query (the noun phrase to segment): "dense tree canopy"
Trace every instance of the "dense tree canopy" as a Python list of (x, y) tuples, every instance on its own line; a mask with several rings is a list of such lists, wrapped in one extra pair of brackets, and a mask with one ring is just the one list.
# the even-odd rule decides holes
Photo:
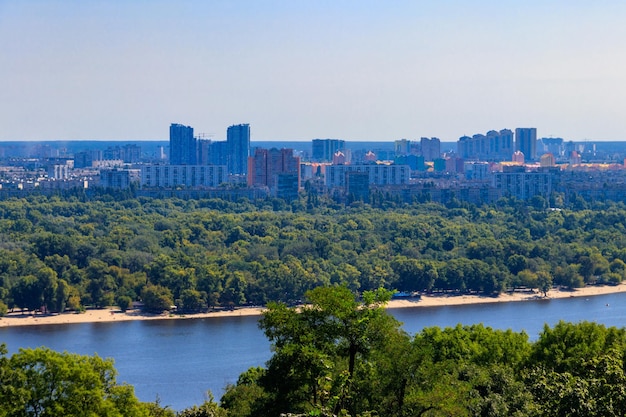
[[(495, 294), (515, 288), (534, 288), (546, 294), (553, 284), (572, 288), (590, 284), (617, 284), (626, 277), (626, 207), (621, 203), (578, 202), (575, 206), (550, 211), (541, 200), (527, 203), (503, 199), (493, 206), (478, 207), (456, 203), (447, 207), (430, 203), (400, 204), (378, 195), (371, 205), (355, 202), (345, 207), (319, 197), (290, 204), (278, 200), (242, 201), (133, 198), (125, 194), (77, 195), (69, 198), (33, 196), (0, 200), (0, 315), (15, 309), (57, 312), (118, 304), (124, 309), (141, 300), (148, 311), (159, 313), (175, 304), (180, 312), (196, 312), (219, 306), (268, 305), (261, 324), (276, 351), (265, 367), (247, 370), (222, 398), (221, 407), (211, 401), (184, 411), (187, 416), (266, 416), (285, 412), (361, 416), (549, 416), (572, 415), (601, 416), (626, 415), (625, 331), (590, 323), (562, 324), (546, 329), (534, 343), (525, 334), (490, 329), (479, 325), (444, 329), (430, 328), (410, 337), (381, 309), (393, 290)], [(45, 349), (25, 350), (9, 358), (4, 347), (0, 351), (0, 416), (117, 415), (174, 416), (174, 412), (155, 404), (139, 404), (130, 387), (115, 384), (112, 362), (98, 358), (56, 353)]]
[(363, 293), (363, 302), (358, 301), (347, 287), (319, 287), (308, 292), (306, 298), (310, 303), (297, 310), (287, 308), (284, 304), (270, 303), (259, 324), (277, 351), (260, 381), (265, 388), (267, 396), (261, 416), (270, 408), (279, 413), (288, 403), (305, 412), (312, 405), (332, 409), (335, 414), (344, 409), (357, 410), (357, 399), (359, 390), (357, 374), (369, 361), (374, 350), (393, 340), (387, 337), (398, 331), (399, 324), (381, 308), (390, 299), (391, 293), (382, 289)]
[(103, 416), (120, 417), (129, 415), (150, 417), (149, 407), (135, 399), (133, 387), (126, 385), (116, 385), (115, 380), (115, 371), (112, 361), (102, 359), (96, 356), (84, 356), (66, 353), (58, 353), (45, 348), (25, 349), (9, 358), (6, 357), (6, 348), (0, 345), (0, 416), (15, 417), (50, 417), (63, 416), (70, 417)]
[(380, 307), (386, 298), (383, 292), (365, 292), (362, 302), (358, 302), (346, 287), (315, 289), (307, 295), (311, 304), (299, 309), (271, 303), (261, 322), (261, 327), (273, 344), (274, 354), (265, 368), (253, 368), (241, 375), (236, 385), (229, 386), (221, 401), (229, 416), (243, 417), (287, 414), (326, 416), (559, 416), (569, 415), (599, 416), (621, 416), (626, 413), (625, 376), (626, 330), (585, 322), (577, 324), (559, 323), (553, 328), (546, 327), (536, 342), (530, 342), (526, 334), (492, 329), (482, 325), (458, 326), (451, 328), (426, 328), (412, 337), (403, 332), (396, 321)]
[(117, 201), (105, 195), (90, 198), (31, 197), (0, 200), (0, 302), (11, 308), (51, 311), (96, 307), (142, 300), (142, 295), (156, 295), (160, 301), (153, 310), (175, 304), (181, 312), (201, 311), (218, 306), (227, 307), (274, 302), (298, 303), (307, 291), (320, 286), (343, 285), (358, 293), (383, 287), (390, 290), (435, 292), (442, 291), (497, 293), (519, 287), (548, 291), (552, 285), (575, 287), (596, 283), (619, 284), (626, 275), (626, 206), (616, 203), (596, 203), (593, 210), (551, 210), (502, 199), (497, 206), (464, 206), (446, 207), (431, 203), (339, 206), (331, 201), (319, 201), (307, 208), (301, 204), (273, 204), (273, 200), (232, 202), (210, 199), (186, 200), (121, 197)]
[(111, 359), (102, 359), (96, 355), (90, 356), (56, 352), (44, 347), (35, 349), (23, 349), (8, 358), (6, 345), (0, 345), (0, 417), (201, 417), (227, 417), (227, 411), (217, 405), (210, 394), (208, 400), (200, 405), (191, 405), (187, 409), (176, 412), (159, 404), (158, 400), (152, 403), (143, 403), (136, 398), (133, 387), (126, 384), (116, 384), (116, 372)]

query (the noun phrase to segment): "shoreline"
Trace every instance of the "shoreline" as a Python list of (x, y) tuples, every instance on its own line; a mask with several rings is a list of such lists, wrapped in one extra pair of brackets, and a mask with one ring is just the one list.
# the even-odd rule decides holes
[(428, 295), (422, 295), (420, 300), (392, 300), (387, 306), (387, 308), (426, 307), (437, 307), (476, 304), (531, 301), (546, 300), (579, 297), (588, 297), (620, 293), (626, 292), (626, 282), (615, 285), (608, 285), (588, 286), (572, 290), (554, 288), (548, 291), (546, 298), (538, 291), (523, 291), (519, 290), (512, 293), (505, 292), (496, 297), (479, 295), (458, 294)]
[[(103, 323), (139, 320), (179, 320), (228, 317), (253, 316), (259, 316), (264, 311), (264, 307), (245, 307), (234, 310), (225, 310), (185, 315), (167, 314), (160, 315), (146, 314), (133, 310), (123, 313), (118, 309), (110, 308), (87, 310), (83, 313), (67, 313), (52, 315), (36, 315), (16, 313), (12, 313), (0, 319), (0, 328), (9, 327), (90, 323)], [(626, 292), (626, 283), (613, 286), (590, 286), (573, 290), (551, 289), (545, 298), (538, 292), (528, 292), (517, 291), (513, 293), (503, 293), (496, 297), (492, 297), (477, 295), (456, 294), (432, 295), (422, 295), (420, 299), (394, 299), (387, 304), (386, 308), (391, 309), (399, 308), (436, 307), (491, 303), (530, 301), (576, 297), (587, 297)]]

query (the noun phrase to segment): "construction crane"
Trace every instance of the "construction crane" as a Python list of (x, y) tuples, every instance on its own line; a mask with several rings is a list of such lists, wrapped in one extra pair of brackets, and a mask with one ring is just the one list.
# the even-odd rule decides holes
[(215, 134), (213, 133), (199, 133), (197, 136), (198, 139), (200, 139), (204, 140), (209, 139), (209, 140), (214, 138)]

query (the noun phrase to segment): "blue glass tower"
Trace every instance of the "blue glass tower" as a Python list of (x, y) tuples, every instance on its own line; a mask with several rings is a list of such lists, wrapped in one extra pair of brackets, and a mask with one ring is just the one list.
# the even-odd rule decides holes
[(229, 174), (238, 175), (243, 175), (247, 174), (248, 157), (250, 156), (250, 128), (249, 124), (241, 124), (228, 127), (227, 132), (228, 164), (227, 162)]
[(197, 162), (196, 140), (193, 134), (193, 128), (179, 124), (171, 124), (170, 129), (170, 164), (175, 165), (195, 165)]

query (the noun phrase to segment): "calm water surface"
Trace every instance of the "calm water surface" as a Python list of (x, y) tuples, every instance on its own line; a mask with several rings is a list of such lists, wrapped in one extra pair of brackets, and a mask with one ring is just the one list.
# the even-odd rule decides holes
[[(235, 383), (239, 374), (252, 366), (262, 366), (271, 355), (269, 343), (257, 326), (258, 317), (236, 317), (184, 320), (142, 321), (14, 327), (0, 329), (0, 342), (7, 344), (11, 354), (20, 348), (46, 346), (55, 350), (114, 358), (119, 382), (126, 382), (134, 386), (138, 397), (143, 401), (153, 401), (158, 397), (163, 405), (168, 405), (177, 410), (204, 402), (206, 390), (211, 390), (217, 399), (222, 395), (224, 386), (229, 383)], [(560, 320), (575, 322), (586, 320), (618, 327), (626, 327), (626, 293), (584, 298), (442, 307), (389, 309), (391, 313), (403, 323), (403, 328), (412, 335), (430, 326), (449, 327), (459, 323), (468, 324), (482, 323), (493, 328), (525, 331), (535, 340), (545, 324), (554, 325)]]

